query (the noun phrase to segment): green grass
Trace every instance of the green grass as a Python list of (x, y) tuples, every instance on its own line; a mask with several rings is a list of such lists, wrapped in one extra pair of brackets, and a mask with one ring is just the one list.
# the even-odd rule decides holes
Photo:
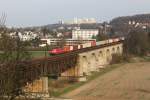
[[(45, 51), (28, 51), (32, 58), (45, 57)], [(50, 55), (49, 56), (48, 51), (46, 51), (46, 56), (49, 57)], [(13, 57), (17, 56), (16, 55), (15, 51), (13, 54)], [(1, 54), (0, 56), (1, 58)]]
[(75, 83), (69, 86), (62, 89), (60, 89), (57, 91), (53, 92), (53, 96), (55, 97), (59, 97), (61, 95), (69, 92), (76, 89), (77, 88), (83, 85), (84, 84), (86, 83), (84, 82), (77, 82), (79, 83)]
[(143, 57), (145, 61), (150, 61), (150, 56), (145, 56), (147, 57)]
[[(45, 57), (45, 51), (29, 51), (29, 52), (31, 55), (31, 57), (36, 58), (41, 57)], [(48, 52), (46, 50), (46, 56), (49, 56)]]
[(110, 65), (103, 69), (102, 69), (98, 72), (92, 72), (92, 75), (91, 76), (87, 76), (87, 81), (85, 82), (78, 82), (71, 84), (70, 84), (66, 87), (59, 89), (58, 90), (53, 92), (53, 96), (56, 97), (58, 97), (64, 94), (69, 93), (69, 92), (74, 90), (80, 87), (80, 86), (84, 86), (83, 85), (90, 82), (100, 76), (105, 74), (106, 73), (111, 71), (116, 68), (120, 67), (124, 64), (117, 64), (115, 65)]

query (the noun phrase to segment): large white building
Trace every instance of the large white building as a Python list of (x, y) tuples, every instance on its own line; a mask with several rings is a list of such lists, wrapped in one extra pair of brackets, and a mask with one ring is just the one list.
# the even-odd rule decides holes
[(99, 30), (97, 29), (75, 29), (77, 30), (73, 30), (72, 33), (72, 38), (75, 39), (92, 39), (93, 36), (97, 36), (99, 32)]
[(63, 23), (68, 24), (93, 24), (97, 23), (96, 19), (92, 18), (84, 18), (80, 19), (78, 18), (74, 18), (74, 19)]

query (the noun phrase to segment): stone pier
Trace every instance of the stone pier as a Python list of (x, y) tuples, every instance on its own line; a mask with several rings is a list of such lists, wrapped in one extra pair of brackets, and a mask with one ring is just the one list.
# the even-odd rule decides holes
[(48, 84), (48, 77), (41, 77), (41, 78), (34, 81), (34, 82), (27, 85), (24, 90), (25, 90), (26, 93), (29, 98), (38, 98), (36, 97), (41, 98), (48, 98), (49, 97)]

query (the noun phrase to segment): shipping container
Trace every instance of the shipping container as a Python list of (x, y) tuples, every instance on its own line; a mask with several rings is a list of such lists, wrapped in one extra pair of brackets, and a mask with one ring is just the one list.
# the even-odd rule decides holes
[(113, 39), (109, 39), (109, 41), (108, 39), (109, 43), (113, 43)]
[(96, 42), (94, 41), (92, 41), (91, 44), (91, 46), (96, 46)]
[(82, 43), (83, 47), (84, 48), (91, 47), (91, 42), (83, 44)]
[(96, 42), (97, 47), (99, 45), (103, 45), (108, 43), (108, 40), (106, 40), (102, 41)]
[(82, 49), (83, 47), (84, 46), (80, 44), (79, 46), (78, 44), (78, 49)]
[(81, 49), (81, 45), (78, 45), (78, 49)]
[(119, 38), (115, 38), (111, 40), (113, 40), (113, 42), (118, 42), (119, 40)]
[(125, 40), (125, 38), (123, 37), (121, 37), (120, 40)]
[(73, 50), (78, 50), (78, 45), (74, 45), (73, 48)]
[(74, 47), (72, 46), (70, 46), (70, 51), (73, 51), (74, 49)]

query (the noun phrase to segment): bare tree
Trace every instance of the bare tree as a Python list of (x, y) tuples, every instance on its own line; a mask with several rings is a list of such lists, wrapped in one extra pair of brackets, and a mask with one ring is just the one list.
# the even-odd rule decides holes
[(0, 28), (6, 27), (5, 26), (5, 24), (7, 16), (6, 13), (2, 13), (2, 15), (0, 19)]
[(0, 99), (8, 98), (6, 99), (10, 100), (14, 100), (17, 97), (24, 94), (22, 87), (26, 85), (28, 78), (29, 77), (26, 77), (28, 69), (27, 64), (29, 63), (22, 63), (25, 61), (30, 59), (30, 55), (25, 49), (26, 46), (23, 41), (22, 43), (20, 40), (18, 35), (17, 33), (15, 38), (10, 37), (5, 30), (7, 29), (1, 31), (0, 48), (1, 51), (0, 56)]
[(57, 44), (57, 46), (63, 48), (64, 47), (66, 43), (66, 40), (63, 36), (59, 38), (60, 40)]
[[(17, 97), (24, 96), (26, 99), (26, 91), (24, 91), (24, 87), (28, 84), (26, 83), (31, 83), (35, 80), (33, 79), (39, 79), (40, 75), (40, 73), (38, 73), (39, 75), (34, 76), (36, 75), (31, 76), (31, 73), (35, 73), (34, 72), (36, 69), (37, 68), (33, 69), (29, 62), (30, 58), (31, 58), (29, 53), (28, 52), (26, 48), (28, 45), (27, 43), (20, 41), (18, 34), (17, 32), (15, 37), (11, 37), (8, 33), (8, 29), (3, 25), (5, 27), (0, 27), (0, 100), (13, 100)], [(27, 96), (29, 97), (28, 94)], [(29, 100), (28, 98), (27, 100)]]
[(147, 53), (149, 49), (148, 34), (144, 31), (140, 29), (135, 29), (129, 32), (131, 33), (128, 34), (124, 43), (124, 51), (129, 54), (139, 55), (143, 55), (147, 54)]
[(43, 37), (44, 36), (48, 35), (49, 31), (50, 30), (46, 27), (42, 27), (41, 32), (43, 33)]
[[(26, 96), (26, 92), (24, 89), (24, 87), (26, 87), (28, 83), (32, 83), (34, 80), (39, 79), (39, 78), (41, 74), (39, 71), (41, 70), (39, 69), (34, 67), (34, 69), (31, 65), (30, 62), (31, 59), (30, 54), (27, 50), (26, 48), (28, 45), (28, 44), (22, 41), (20, 41), (20, 39), (18, 35), (18, 32), (16, 32), (16, 36), (15, 37), (11, 37), (8, 32), (8, 30), (5, 26), (6, 16), (2, 15), (4, 17), (1, 17), (0, 22), (1, 22), (0, 25), (0, 100), (13, 100), (17, 98), (18, 97)], [(35, 72), (35, 70), (39, 72), (31, 76), (31, 74)], [(27, 100), (29, 100), (28, 98)]]

